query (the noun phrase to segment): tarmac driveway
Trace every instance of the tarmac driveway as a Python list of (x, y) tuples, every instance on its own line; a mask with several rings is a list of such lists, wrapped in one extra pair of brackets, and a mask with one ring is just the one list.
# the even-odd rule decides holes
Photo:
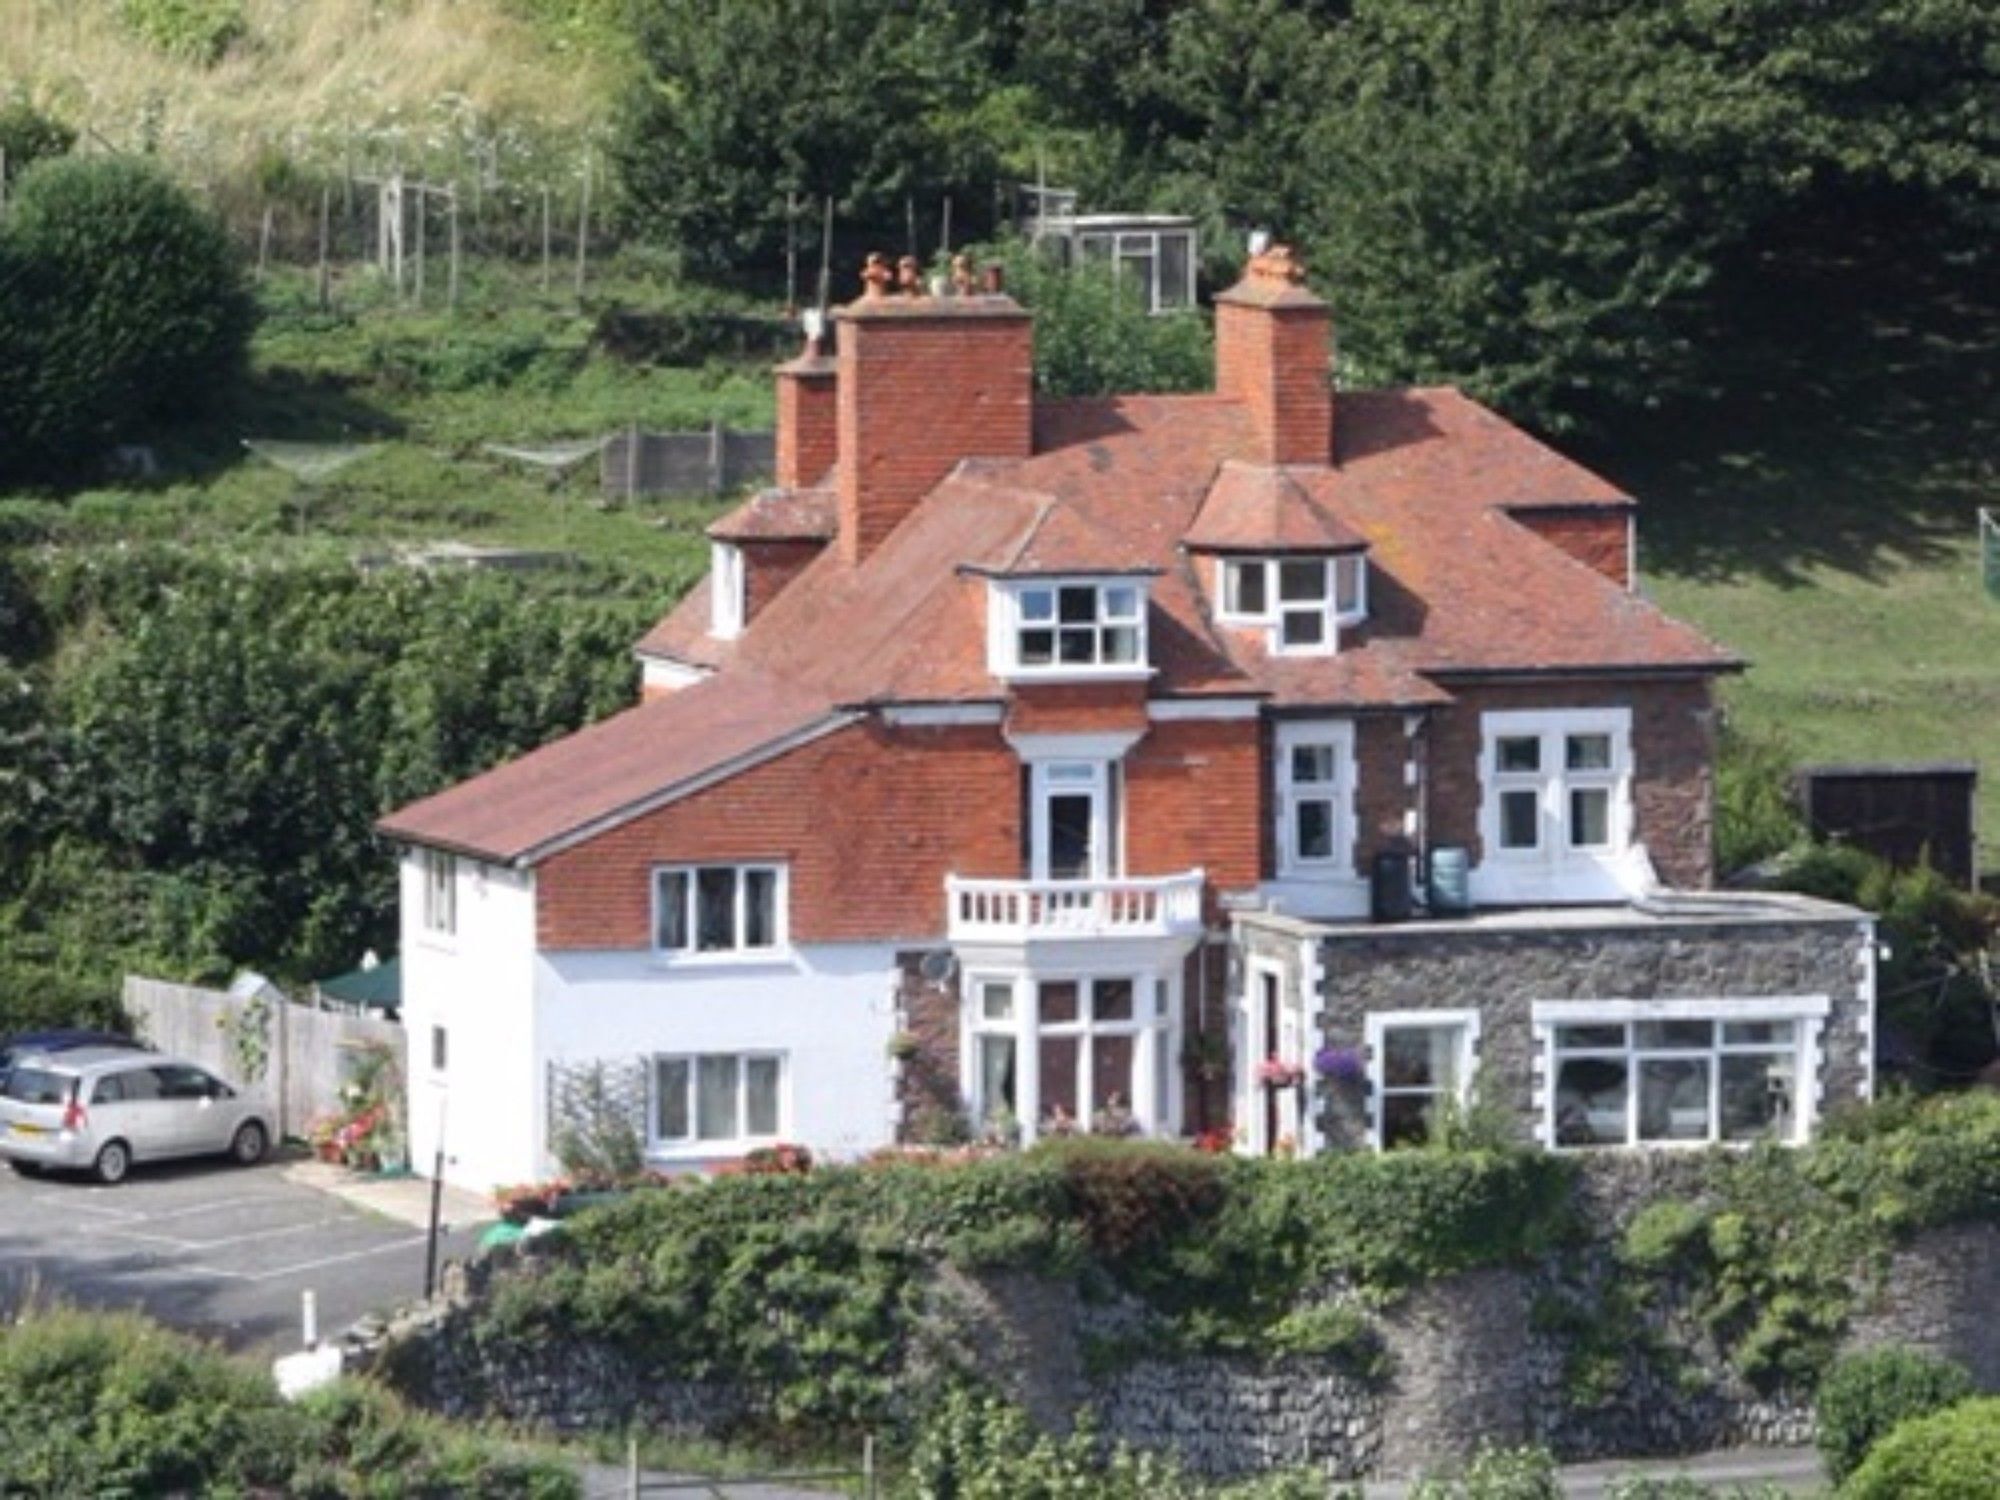
[[(363, 1314), (422, 1296), (426, 1234), (409, 1224), (358, 1209), (337, 1197), (288, 1179), (281, 1161), (250, 1168), (203, 1161), (135, 1168), (129, 1180), (113, 1188), (74, 1178), (29, 1178), (0, 1165), (0, 1312), (30, 1295), (87, 1306), (137, 1308), (172, 1326), (214, 1338), (234, 1349), (269, 1354), (299, 1347), (302, 1291), (316, 1292), (320, 1333), (327, 1339)], [(441, 1237), (440, 1260), (468, 1256), (477, 1231), (467, 1223)]]

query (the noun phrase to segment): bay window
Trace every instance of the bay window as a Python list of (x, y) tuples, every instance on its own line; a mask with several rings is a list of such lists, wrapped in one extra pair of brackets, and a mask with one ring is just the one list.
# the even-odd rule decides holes
[(653, 1063), (649, 1136), (653, 1146), (665, 1148), (731, 1148), (774, 1141), (782, 1136), (785, 1113), (786, 1058), (778, 1053), (715, 1053), (656, 1057)]
[(1036, 979), (1014, 974), (976, 976), (966, 988), (968, 1046), (964, 1082), (975, 1120), (988, 1129), (1020, 1128), (1023, 1138), (1083, 1131), (1117, 1134), (1168, 1129), (1168, 1053), (1162, 981), (1150, 974)]
[(1226, 558), (1219, 561), (1221, 616), (1225, 623), (1264, 625), (1269, 632), (1272, 650), (1280, 654), (1325, 654), (1336, 650), (1340, 626), (1356, 624), (1366, 617), (1367, 567), (1365, 555), (1358, 553), (1272, 558)]
[(654, 926), (656, 951), (667, 956), (724, 956), (734, 954), (773, 954), (785, 945), (785, 871), (781, 865), (703, 865), (663, 867), (654, 871)]

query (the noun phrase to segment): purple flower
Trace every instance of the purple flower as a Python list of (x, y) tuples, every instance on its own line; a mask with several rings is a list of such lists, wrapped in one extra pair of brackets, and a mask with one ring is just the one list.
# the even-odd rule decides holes
[(1366, 1065), (1361, 1051), (1357, 1048), (1328, 1046), (1322, 1048), (1315, 1054), (1313, 1062), (1315, 1072), (1321, 1077), (1337, 1084), (1350, 1085), (1361, 1083), (1366, 1077)]

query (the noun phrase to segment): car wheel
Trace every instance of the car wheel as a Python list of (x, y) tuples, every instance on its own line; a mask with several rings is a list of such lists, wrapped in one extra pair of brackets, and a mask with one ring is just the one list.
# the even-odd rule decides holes
[(107, 1185), (115, 1185), (123, 1181), (128, 1174), (131, 1163), (130, 1150), (122, 1141), (111, 1141), (101, 1148), (93, 1164), (93, 1172), (99, 1181)]
[(231, 1142), (230, 1153), (232, 1159), (240, 1165), (249, 1166), (261, 1161), (266, 1153), (268, 1142), (267, 1134), (262, 1124), (252, 1121), (240, 1126)]
[(20, 1176), (29, 1177), (38, 1177), (41, 1171), (38, 1164), (17, 1159), (11, 1159), (10, 1164), (13, 1171)]

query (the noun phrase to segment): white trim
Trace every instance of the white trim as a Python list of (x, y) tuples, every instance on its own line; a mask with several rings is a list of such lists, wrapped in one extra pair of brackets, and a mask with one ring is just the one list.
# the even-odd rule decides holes
[(1876, 1095), (1877, 1067), (1875, 1040), (1878, 1008), (1879, 948), (1876, 919), (1868, 916), (1858, 923), (1861, 939), (1858, 961), (1861, 970), (1857, 998), (1861, 1005), (1857, 1028), (1859, 1045), (1863, 1061), (1863, 1074), (1858, 1097), (1871, 1101)]
[(1192, 720), (1253, 720), (1259, 717), (1263, 700), (1255, 698), (1219, 698), (1152, 699), (1147, 704), (1148, 717), (1156, 722)]
[[(510, 861), (517, 866), (530, 866), (667, 805), (850, 726), (863, 718), (858, 711), (838, 711), (635, 801), (582, 824), (561, 835), (528, 847)], [(408, 835), (401, 836), (420, 846), (424, 840)]]
[(951, 727), (998, 724), (1004, 721), (1005, 711), (1003, 705), (992, 703), (935, 704), (913, 704), (884, 704), (878, 710), (884, 723), (894, 727)]
[[(1341, 629), (1361, 624), (1368, 616), (1370, 565), (1365, 551), (1349, 550), (1262, 556), (1223, 555), (1215, 558), (1212, 594), (1217, 622), (1232, 626), (1262, 628), (1269, 653), (1276, 656), (1320, 656), (1338, 654)], [(1326, 592), (1319, 613), (1323, 623), (1323, 638), (1318, 642), (1292, 646), (1285, 643), (1283, 635), (1285, 615), (1312, 613), (1311, 601), (1294, 601), (1289, 608), (1279, 597), (1281, 567), (1289, 563), (1320, 563)], [(1264, 609), (1254, 612), (1232, 609), (1228, 584), (1231, 569), (1260, 568), (1264, 571)], [(1339, 608), (1340, 575), (1351, 565), (1354, 570), (1354, 607), (1346, 609)]]
[[(649, 867), (649, 949), (655, 961), (676, 969), (703, 966), (787, 963), (792, 961), (789, 927), (789, 865), (775, 860), (716, 860), (708, 861), (666, 861)], [(700, 871), (725, 869), (733, 872), (732, 925), (738, 941), (727, 949), (705, 950), (698, 947)], [(688, 876), (685, 917), (690, 947), (666, 948), (660, 945), (660, 889), (663, 876), (675, 874)], [(752, 947), (741, 941), (747, 929), (747, 875), (754, 872), (773, 874), (772, 942)]]
[[(789, 1139), (792, 1133), (792, 1063), (789, 1051), (765, 1048), (749, 1048), (740, 1050), (715, 1049), (699, 1052), (660, 1052), (647, 1055), (645, 1150), (649, 1161), (678, 1162), (739, 1155)], [(736, 1103), (737, 1133), (732, 1137), (704, 1139), (693, 1133), (685, 1137), (664, 1138), (657, 1134), (659, 1115), (658, 1071), (663, 1063), (680, 1062), (688, 1064), (687, 1103), (690, 1132), (699, 1131), (699, 1063), (703, 1058), (732, 1058), (736, 1064)], [(747, 1066), (751, 1061), (775, 1061), (778, 1065), (776, 1130), (770, 1134), (750, 1134), (747, 1130), (748, 1099)]]
[(1144, 734), (1144, 729), (1079, 733), (1006, 733), (1005, 738), (1023, 762), (1036, 763), (1054, 760), (1084, 760), (1115, 761), (1121, 759)]
[[(987, 598), (988, 669), (993, 676), (1009, 682), (1140, 681), (1155, 675), (1149, 658), (1150, 578), (1142, 575), (1081, 574), (989, 579)], [(1045, 664), (1022, 664), (1019, 655), (1021, 633), (1028, 630), (1046, 630), (1052, 638), (1052, 654), (1058, 650), (1053, 641), (1062, 628), (1059, 597), (1051, 601), (1051, 614), (1047, 621), (1027, 621), (1021, 617), (1021, 600), (1029, 592), (1047, 591), (1057, 595), (1065, 588), (1089, 588), (1098, 594), (1094, 617), (1089, 627), (1073, 624), (1070, 629), (1130, 629), (1134, 634), (1134, 660), (1127, 662), (1064, 663), (1057, 659)], [(1113, 589), (1130, 589), (1136, 596), (1136, 611), (1131, 617), (1106, 618), (1105, 593)]]
[(1825, 1019), (1831, 1012), (1831, 1001), (1826, 995), (1665, 998), (1616, 1000), (1532, 1001), (1530, 1022), (1534, 1025), (1620, 1024), (1635, 1021), (1672, 1020), (1728, 1020), (1739, 1021)]
[[(1030, 879), (1034, 881), (1071, 881), (1100, 882), (1114, 879), (1123, 868), (1122, 829), (1116, 808), (1115, 761), (1107, 757), (1066, 759), (1038, 759), (1030, 762)], [(1086, 797), (1091, 801), (1089, 867), (1080, 875), (1055, 876), (1051, 871), (1052, 833), (1049, 806), (1056, 797)]]
[(1317, 1154), (1325, 1148), (1326, 1143), (1320, 1127), (1319, 1088), (1313, 1062), (1323, 1040), (1319, 1022), (1323, 1005), (1324, 967), (1320, 960), (1319, 940), (1313, 936), (1299, 939), (1300, 1008), (1303, 1018), (1302, 1064), (1306, 1067), (1305, 1080), (1300, 1089), (1299, 1122), (1300, 1152), (1301, 1157)]
[[(1556, 1138), (1555, 1028), (1559, 1026), (1622, 1025), (1651, 1021), (1794, 1023), (1793, 1117), (1789, 1134), (1775, 1138), (1782, 1144), (1798, 1144), (1812, 1139), (1823, 1110), (1824, 1030), (1831, 1012), (1831, 997), (1818, 995), (1669, 998), (1530, 1002), (1530, 1014), (1539, 1081), (1536, 1096), (1535, 1138), (1547, 1149), (1583, 1151), (1705, 1149), (1712, 1146), (1741, 1147), (1751, 1140), (1722, 1140), (1719, 1107), (1720, 1065), (1710, 1067), (1708, 1132), (1699, 1138), (1639, 1140), (1637, 1136), (1638, 1093), (1629, 1066), (1639, 1056), (1668, 1055), (1664, 1049), (1639, 1048), (1629, 1035), (1622, 1047), (1602, 1049), (1604, 1055), (1620, 1054), (1628, 1061), (1626, 1140), (1561, 1147)], [(1719, 1032), (1705, 1049), (1686, 1048), (1686, 1056), (1713, 1060), (1737, 1051), (1744, 1055), (1781, 1055), (1787, 1048), (1724, 1043)], [(1588, 1048), (1570, 1050), (1586, 1058), (1593, 1053)]]
[(672, 658), (635, 653), (641, 667), (641, 687), (674, 691), (693, 685), (713, 675), (713, 669), (679, 661)]
[(1383, 1151), (1382, 1132), (1385, 1082), (1382, 1073), (1384, 1058), (1384, 1034), (1388, 1029), (1460, 1028), (1455, 1085), (1458, 1101), (1462, 1106), (1470, 1099), (1474, 1071), (1477, 1066), (1482, 1017), (1477, 1008), (1430, 1009), (1368, 1012), (1364, 1018), (1364, 1039), (1368, 1070), (1368, 1135), (1370, 1148)]
[(744, 628), (747, 616), (747, 569), (741, 548), (729, 542), (711, 541), (711, 635), (717, 639), (728, 640), (738, 637)]
[[(1621, 900), (1641, 895), (1651, 886), (1650, 864), (1637, 840), (1633, 795), (1635, 768), (1629, 707), (1487, 711), (1480, 715), (1478, 830), (1483, 854), (1470, 873), (1473, 900), (1478, 906)], [(1574, 847), (1569, 841), (1571, 791), (1600, 788), (1608, 793), (1606, 844)], [(1501, 796), (1531, 791), (1536, 796), (1538, 843), (1532, 847), (1502, 847)], [(1610, 766), (1601, 770), (1570, 770), (1565, 763), (1568, 738), (1579, 735), (1607, 735), (1610, 742)], [(1538, 763), (1533, 771), (1502, 772), (1496, 758), (1502, 739), (1531, 739), (1538, 742)]]
[[(1319, 878), (1336, 880), (1355, 878), (1354, 852), (1359, 821), (1359, 778), (1355, 752), (1355, 726), (1351, 719), (1280, 720), (1276, 726), (1272, 779), (1278, 879), (1298, 883)], [(1294, 800), (1328, 800), (1333, 806), (1332, 854), (1320, 859), (1302, 859), (1294, 849)], [(1291, 752), (1302, 745), (1332, 745), (1335, 765), (1330, 795), (1322, 798), (1298, 791), (1291, 779)]]

